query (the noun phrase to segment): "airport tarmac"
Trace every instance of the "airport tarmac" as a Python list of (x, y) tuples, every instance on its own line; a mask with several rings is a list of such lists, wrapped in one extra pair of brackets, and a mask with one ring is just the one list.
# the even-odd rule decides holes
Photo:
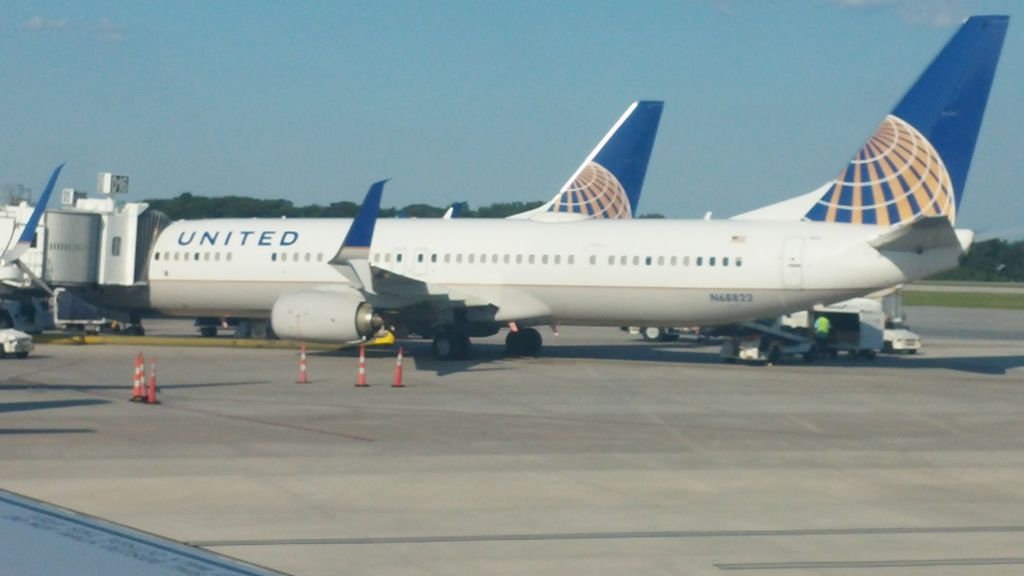
[[(910, 308), (907, 315), (926, 345), (919, 355), (762, 367), (720, 364), (714, 346), (685, 343), (648, 344), (615, 329), (563, 327), (558, 338), (545, 329), (545, 357), (504, 360), (500, 336), (475, 341), (476, 360), (445, 363), (430, 361), (428, 341), (406, 342), (405, 389), (392, 389), (393, 349), (370, 350), (367, 363), (370, 388), (355, 388), (357, 360), (352, 351), (309, 354), (310, 384), (297, 384), (298, 353), (286, 350), (41, 345), (28, 360), (0, 360), (0, 487), (294, 575), (533, 574), (1004, 574), (1024, 571), (1024, 311)], [(157, 359), (160, 406), (128, 403), (136, 351)], [(51, 550), (5, 550), (0, 541), (0, 565), (5, 554), (51, 554)], [(151, 334), (188, 325), (161, 322), (146, 325)]]

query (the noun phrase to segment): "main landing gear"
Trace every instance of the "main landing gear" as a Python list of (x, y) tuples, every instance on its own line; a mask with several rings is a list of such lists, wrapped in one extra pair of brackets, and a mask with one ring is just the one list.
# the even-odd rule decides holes
[(447, 327), (438, 332), (434, 337), (432, 347), (433, 356), (440, 360), (459, 360), (466, 359), (469, 355), (471, 345), (469, 337), (461, 330), (455, 327)]
[(518, 356), (538, 356), (542, 347), (542, 338), (540, 334), (536, 329), (530, 328), (524, 328), (517, 331), (510, 331), (506, 338), (506, 355), (511, 357)]
[[(441, 360), (463, 360), (469, 357), (471, 349), (470, 339), (465, 330), (454, 326), (448, 326), (437, 331), (433, 339), (432, 350), (434, 358)], [(523, 328), (513, 332), (509, 332), (506, 338), (506, 356), (510, 357), (527, 356), (539, 356), (542, 346), (542, 338), (539, 332), (532, 328)]]

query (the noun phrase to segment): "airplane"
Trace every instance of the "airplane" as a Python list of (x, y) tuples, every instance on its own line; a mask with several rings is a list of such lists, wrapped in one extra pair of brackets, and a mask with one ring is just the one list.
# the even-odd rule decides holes
[(16, 290), (12, 285), (20, 285), (22, 275), (29, 277), (33, 282), (41, 286), (47, 287), (21, 260), (21, 257), (30, 249), (35, 241), (37, 228), (54, 189), (55, 185), (64, 166), (62, 163), (54, 169), (35, 208), (22, 228), (20, 233), (15, 240), (17, 227), (14, 221), (5, 219), (10, 227), (9, 236), (3, 250), (0, 254), (0, 294)]
[(338, 343), (366, 340), (384, 327), (401, 326), (433, 337), (433, 354), (442, 360), (468, 357), (471, 337), (490, 336), (507, 327), (506, 347), (510, 356), (539, 354), (543, 342), (537, 326), (582, 325), (617, 326), (644, 321), (684, 325), (725, 324), (778, 315), (850, 298), (954, 268), (972, 243), (973, 232), (953, 227), (1009, 19), (1006, 15), (969, 17), (836, 179), (816, 191), (731, 220), (654, 220), (593, 218), (556, 223), (528, 218), (495, 221), (466, 219), (376, 220), (385, 181), (372, 184), (354, 220), (202, 220), (173, 222), (159, 237), (149, 263), (150, 306), (169, 315), (270, 317), (275, 332), (283, 338)]

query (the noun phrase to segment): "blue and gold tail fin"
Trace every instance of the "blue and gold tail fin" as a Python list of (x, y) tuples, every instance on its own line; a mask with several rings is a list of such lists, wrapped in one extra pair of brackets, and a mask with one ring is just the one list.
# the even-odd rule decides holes
[(529, 218), (547, 220), (596, 218), (613, 219), (628, 219), (635, 216), (648, 164), (653, 147), (663, 107), (662, 101), (640, 101), (632, 103), (554, 197), (539, 208), (513, 216), (511, 218)]
[(954, 224), (1008, 23), (1009, 16), (975, 16), (967, 20), (860, 150), (804, 216), (803, 220), (884, 225), (901, 224), (929, 216), (945, 216)]

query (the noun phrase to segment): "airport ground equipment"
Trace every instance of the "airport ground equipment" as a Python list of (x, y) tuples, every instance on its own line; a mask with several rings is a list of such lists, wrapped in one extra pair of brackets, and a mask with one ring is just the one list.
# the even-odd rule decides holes
[(902, 353), (915, 354), (922, 346), (921, 339), (919, 335), (905, 328), (887, 328), (884, 331), (884, 338), (882, 351), (888, 353)]
[(884, 340), (885, 318), (881, 302), (870, 298), (855, 298), (827, 306), (815, 306), (812, 310), (794, 313), (783, 317), (782, 321), (783, 325), (809, 332), (817, 317), (826, 316), (831, 322), (832, 329), (828, 339), (828, 351), (818, 350), (819, 354), (828, 352), (832, 357), (843, 351), (852, 356), (872, 358), (882, 349)]
[(13, 356), (20, 359), (24, 359), (31, 353), (34, 348), (34, 344), (30, 335), (24, 332), (13, 329), (0, 329), (0, 358), (8, 356)]
[(721, 345), (719, 355), (722, 361), (729, 363), (739, 361), (757, 363), (769, 366), (779, 363), (788, 357), (798, 357), (809, 363), (816, 358), (817, 351), (813, 340), (807, 330), (784, 325), (781, 318), (774, 319), (743, 323), (735, 326), (731, 335), (725, 338)]

